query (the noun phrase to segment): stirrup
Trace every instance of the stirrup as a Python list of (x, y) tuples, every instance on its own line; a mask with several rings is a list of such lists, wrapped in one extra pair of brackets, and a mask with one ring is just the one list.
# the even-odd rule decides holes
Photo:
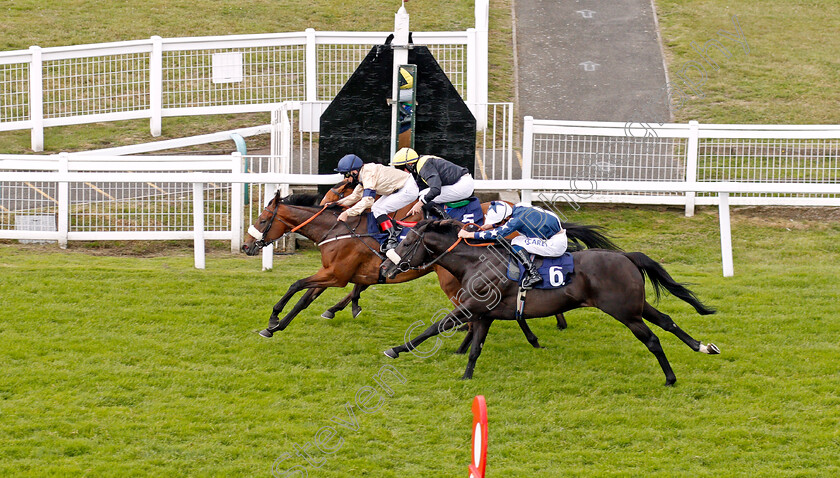
[(521, 286), (524, 289), (532, 289), (536, 285), (542, 282), (542, 278), (538, 272), (530, 273), (532, 272), (525, 270), (525, 276), (522, 281)]

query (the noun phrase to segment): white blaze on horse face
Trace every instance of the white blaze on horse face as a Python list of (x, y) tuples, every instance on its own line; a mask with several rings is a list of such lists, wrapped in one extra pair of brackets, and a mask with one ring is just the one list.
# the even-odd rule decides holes
[(263, 237), (263, 233), (258, 230), (254, 225), (251, 225), (248, 230), (248, 234), (255, 238), (255, 240), (261, 240)]
[(395, 265), (395, 266), (399, 266), (399, 265), (401, 261), (401, 257), (396, 253), (394, 249), (391, 249), (386, 252), (386, 257), (392, 261)]

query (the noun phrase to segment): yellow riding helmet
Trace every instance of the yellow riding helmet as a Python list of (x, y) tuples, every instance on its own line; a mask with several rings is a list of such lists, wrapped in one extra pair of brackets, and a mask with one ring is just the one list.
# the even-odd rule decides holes
[(419, 157), (417, 153), (413, 149), (405, 147), (396, 152), (391, 162), (391, 166), (397, 167), (415, 163)]

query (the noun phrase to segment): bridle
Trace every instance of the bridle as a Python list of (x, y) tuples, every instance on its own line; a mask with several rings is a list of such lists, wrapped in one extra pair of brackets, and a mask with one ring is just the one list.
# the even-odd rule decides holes
[[(274, 202), (275, 206), (273, 211), (269, 210), (268, 204), (263, 210), (272, 212), (271, 218), (263, 231), (261, 231), (252, 224), (248, 230), (248, 234), (256, 239), (254, 244), (261, 249), (278, 240), (288, 234), (293, 233), (300, 229), (306, 225), (327, 209), (328, 205), (324, 205), (321, 209), (308, 219), (297, 226), (293, 226), (278, 216), (279, 202)], [(275, 220), (277, 220), (284, 224), (290, 230), (270, 241), (263, 240), (268, 234)]]
[[(418, 240), (413, 244), (411, 249), (405, 260), (397, 255), (398, 261), (394, 261), (392, 256), (397, 254), (395, 253), (385, 255), (394, 262), (399, 272), (406, 272), (409, 270), (419, 270), (429, 268), (454, 249), (463, 239), (459, 237), (453, 244), (442, 253), (430, 262), (416, 266), (410, 266), (411, 261), (418, 250), (421, 244), (428, 253), (434, 253), (425, 244), (423, 240), (426, 233), (425, 229), (421, 234), (412, 228), (408, 232), (418, 235)], [(389, 253), (393, 251), (392, 249)]]

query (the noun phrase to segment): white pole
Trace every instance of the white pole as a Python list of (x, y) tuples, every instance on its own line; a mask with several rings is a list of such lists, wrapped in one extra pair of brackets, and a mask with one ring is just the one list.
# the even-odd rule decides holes
[(476, 26), (478, 54), (478, 70), (477, 74), (479, 81), (479, 85), (477, 101), (481, 104), (488, 104), (489, 60), (489, 0), (476, 0)]
[(306, 101), (313, 102), (318, 100), (317, 95), (317, 63), (316, 40), (316, 31), (312, 28), (305, 29), (306, 37), (306, 56), (305, 60), (306, 86)]
[(204, 192), (203, 183), (197, 182), (193, 184), (193, 211), (194, 251), (194, 256), (195, 268), (200, 269), (205, 269), (205, 255), (204, 232)]
[(152, 50), (149, 65), (149, 92), (150, 96), (149, 100), (150, 114), (150, 134), (155, 137), (162, 135), (162, 87), (163, 79), (162, 70), (163, 66), (162, 57), (162, 38), (159, 36), (151, 36)]
[(395, 15), (395, 19), (394, 38), (392, 42), (393, 51), (392, 96), (391, 142), (389, 160), (395, 155), (398, 142), (398, 131), (397, 126), (399, 91), (399, 66), (408, 63), (409, 16), (403, 4)]
[[(230, 199), (231, 217), (230, 231), (231, 233), (231, 252), (239, 252), (242, 243), (243, 233), (243, 214), (244, 192), (244, 187), (243, 183), (235, 182), (231, 184), (231, 195)], [(232, 153), (231, 158), (231, 173), (244, 173), (244, 167), (241, 153), (237, 151)]]
[(44, 135), (43, 86), (43, 68), (41, 47), (31, 45), (30, 50), (32, 57), (30, 65), (29, 80), (29, 100), (31, 127), (31, 147), (34, 152), (41, 152), (44, 148)]
[(723, 274), (724, 277), (730, 277), (734, 275), (731, 235), (731, 230), (729, 204), (729, 193), (719, 193), (719, 212), (720, 230), (721, 250)]
[[(61, 249), (66, 249), (68, 244), (69, 224), (69, 183), (66, 181), (60, 181), (58, 184), (58, 211), (57, 228), (59, 235), (59, 245)], [(68, 173), (69, 169), (68, 160), (69, 156), (67, 152), (60, 152), (58, 168), (59, 173), (64, 174)]]
[[(533, 123), (534, 119), (531, 115), (524, 118), (523, 137), (523, 147), (522, 170), (521, 174), (523, 183), (532, 180), (532, 173), (533, 135)], [(527, 205), (531, 205), (531, 197), (534, 190), (528, 189), (522, 189), (521, 194), (521, 202)]]

